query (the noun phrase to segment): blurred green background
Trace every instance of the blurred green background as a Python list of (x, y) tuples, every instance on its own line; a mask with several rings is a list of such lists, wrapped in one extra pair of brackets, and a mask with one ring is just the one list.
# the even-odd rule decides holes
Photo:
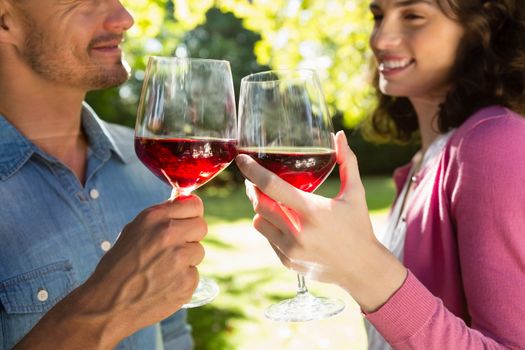
[[(202, 274), (216, 279), (222, 291), (214, 302), (201, 307), (189, 310), (189, 320), (193, 328), (196, 350), (266, 350), (270, 349), (297, 350), (366, 350), (366, 339), (360, 310), (350, 296), (337, 286), (310, 281), (306, 281), (313, 295), (339, 298), (346, 303), (346, 309), (340, 314), (324, 320), (296, 323), (274, 322), (264, 318), (264, 308), (278, 301), (291, 297), (295, 294), (296, 282), (295, 274), (282, 266), (264, 237), (251, 228), (252, 208), (244, 193), (244, 186), (219, 186), (213, 181), (196, 191), (205, 203), (205, 216), (209, 226), (209, 234), (205, 240), (206, 258), (198, 268)], [(394, 187), (389, 176), (368, 176), (363, 179), (367, 196), (367, 201), (375, 228), (380, 229), (384, 225), (389, 205), (393, 199)], [(330, 178), (315, 192), (327, 196), (337, 195), (340, 182), (335, 178)]]
[(133, 127), (145, 67), (149, 55), (158, 55), (223, 59), (230, 61), (237, 97), (241, 78), (251, 73), (272, 69), (310, 68), (318, 72), (336, 130), (345, 130), (351, 147), (357, 155), (361, 173), (365, 175), (376, 174), (390, 174), (394, 168), (407, 162), (416, 149), (418, 145), (376, 144), (364, 141), (358, 130), (359, 125), (369, 115), (376, 102), (369, 84), (371, 75), (368, 35), (372, 27), (372, 17), (368, 10), (369, 2), (365, 0), (205, 0), (200, 1), (182, 0), (123, 0), (135, 19), (135, 25), (129, 32), (124, 47), (126, 58), (131, 67), (131, 77), (127, 83), (117, 88), (93, 92), (88, 95), (87, 100), (104, 119)]
[[(367, 192), (367, 198), (374, 225), (379, 230), (383, 224), (395, 190), (389, 176), (394, 168), (408, 161), (419, 145), (375, 144), (362, 139), (358, 126), (370, 114), (375, 102), (370, 86), (371, 70), (368, 37), (372, 24), (367, 0), (123, 0), (124, 4), (134, 16), (136, 24), (129, 32), (123, 48), (132, 73), (129, 81), (121, 87), (89, 93), (87, 100), (105, 120), (133, 127), (146, 63), (149, 55), (156, 55), (224, 59), (230, 61), (237, 97), (241, 78), (248, 74), (270, 69), (310, 68), (317, 70), (336, 130), (344, 130), (357, 157)], [(336, 286), (309, 282), (310, 289), (317, 295), (336, 296), (347, 302), (347, 308), (342, 314), (326, 320), (303, 323), (277, 323), (264, 319), (264, 307), (277, 300), (293, 296), (295, 288), (295, 275), (284, 269), (264, 239), (251, 228), (252, 207), (244, 194), (243, 180), (234, 166), (230, 167), (197, 192), (204, 200), (209, 233), (205, 241), (207, 256), (200, 268), (201, 272), (216, 279), (221, 286), (221, 294), (213, 303), (188, 311), (197, 350), (262, 349), (365, 349), (366, 339), (359, 310), (351, 298)], [(332, 197), (338, 190), (337, 170), (317, 192)]]

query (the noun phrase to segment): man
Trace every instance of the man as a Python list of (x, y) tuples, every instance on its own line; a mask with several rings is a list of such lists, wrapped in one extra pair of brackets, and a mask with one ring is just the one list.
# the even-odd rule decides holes
[[(0, 0), (0, 324), (0, 349), (154, 349), (162, 346), (162, 337), (166, 349), (190, 349), (192, 345), (184, 313), (172, 314), (188, 301), (198, 282), (198, 273), (195, 267), (203, 260), (204, 252), (199, 242), (206, 233), (202, 203), (195, 195), (182, 200), (161, 202), (168, 197), (168, 190), (136, 160), (133, 150), (133, 134), (131, 130), (102, 122), (83, 101), (87, 91), (115, 86), (125, 81), (129, 75), (123, 65), (119, 46), (125, 33), (133, 24), (133, 19), (118, 0)], [(162, 320), (162, 328), (157, 325), (150, 326)]]

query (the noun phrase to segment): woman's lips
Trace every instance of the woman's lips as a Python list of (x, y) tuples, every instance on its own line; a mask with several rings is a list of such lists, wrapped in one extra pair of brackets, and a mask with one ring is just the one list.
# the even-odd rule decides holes
[(398, 58), (392, 58), (388, 59), (384, 58), (386, 59), (382, 59), (379, 65), (379, 71), (385, 76), (390, 76), (398, 74), (402, 72), (411, 66), (415, 61), (412, 59), (402, 58), (404, 59)]

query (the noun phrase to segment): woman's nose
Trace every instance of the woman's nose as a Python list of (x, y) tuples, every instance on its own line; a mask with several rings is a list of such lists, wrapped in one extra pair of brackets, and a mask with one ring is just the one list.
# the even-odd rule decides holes
[(394, 48), (400, 45), (402, 39), (402, 35), (399, 27), (393, 21), (384, 19), (374, 30), (371, 36), (370, 44), (372, 48), (376, 51), (382, 51)]

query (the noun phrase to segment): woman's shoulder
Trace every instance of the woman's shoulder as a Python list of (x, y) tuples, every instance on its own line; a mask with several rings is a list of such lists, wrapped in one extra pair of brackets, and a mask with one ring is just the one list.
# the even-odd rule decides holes
[[(525, 117), (507, 108), (500, 106), (491, 106), (483, 108), (476, 112), (461, 125), (454, 134), (452, 138), (452, 142), (458, 142), (464, 139), (479, 138), (484, 139), (494, 137), (497, 139), (502, 139), (516, 135), (524, 136), (525, 128)], [(525, 138), (521, 137), (521, 138), (525, 144)]]
[(477, 176), (506, 172), (509, 177), (513, 173), (522, 173), (525, 169), (525, 117), (504, 107), (498, 106), (491, 106), (480, 110), (474, 114), (454, 132), (447, 146), (445, 159), (449, 169), (455, 173), (460, 171)]
[(473, 148), (483, 147), (485, 149), (490, 146), (511, 147), (525, 147), (525, 117), (507, 108), (500, 106), (491, 106), (478, 110), (458, 128), (451, 138), (450, 145), (462, 148)]

